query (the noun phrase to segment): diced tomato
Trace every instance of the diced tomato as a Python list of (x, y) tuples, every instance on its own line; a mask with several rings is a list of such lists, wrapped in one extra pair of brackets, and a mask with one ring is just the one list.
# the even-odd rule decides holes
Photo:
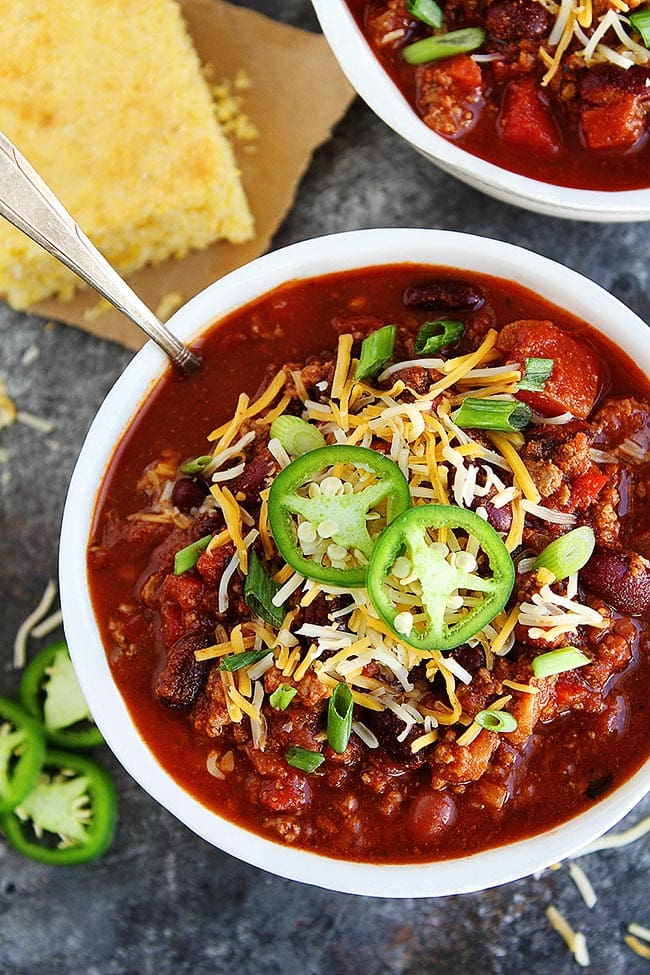
[(481, 88), (482, 84), (482, 74), (479, 64), (470, 57), (466, 55), (457, 55), (449, 60), (445, 65), (444, 71), (447, 77), (461, 89), (471, 91)]
[(608, 476), (602, 473), (594, 466), (590, 471), (571, 480), (571, 506), (572, 510), (586, 510), (594, 502), (605, 485), (608, 481)]
[(561, 136), (549, 108), (543, 99), (538, 85), (532, 78), (519, 81), (513, 81), (507, 86), (498, 123), (503, 141), (513, 146), (548, 155), (557, 153), (561, 147)]
[(523, 375), (526, 358), (552, 358), (554, 363), (551, 375), (542, 392), (519, 392), (516, 396), (540, 414), (550, 416), (568, 412), (581, 419), (588, 418), (603, 385), (603, 375), (600, 359), (590, 346), (562, 331), (549, 321), (521, 320), (506, 325), (501, 331), (497, 340), (497, 346), (506, 353), (508, 361), (519, 363)]
[(590, 149), (624, 149), (633, 146), (643, 134), (646, 109), (636, 94), (624, 94), (612, 104), (601, 106), (583, 108), (581, 115), (581, 125), (585, 141)]

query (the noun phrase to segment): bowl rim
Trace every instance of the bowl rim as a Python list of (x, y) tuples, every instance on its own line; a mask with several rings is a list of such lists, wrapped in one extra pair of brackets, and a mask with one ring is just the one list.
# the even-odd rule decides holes
[(379, 118), (429, 159), (445, 171), (478, 189), (507, 203), (561, 218), (608, 222), (624, 222), (650, 219), (650, 189), (598, 191), (559, 186), (511, 172), (472, 154), (438, 135), (422, 121), (374, 55), (344, 0), (311, 0), (322, 30), (341, 68), (355, 90)]
[[(86, 551), (95, 507), (106, 468), (123, 433), (168, 365), (165, 355), (150, 341), (130, 362), (104, 400), (89, 429), (71, 479), (62, 520), (59, 563), (60, 591), (65, 633), (78, 679), (98, 726), (111, 750), (130, 775), (156, 800), (195, 833), (228, 854), (280, 876), (340, 892), (385, 897), (431, 897), (477, 891), (533, 874), (573, 853), (612, 827), (650, 791), (650, 759), (615, 791), (575, 818), (536, 836), (460, 858), (421, 864), (381, 864), (350, 862), (282, 845), (226, 820), (194, 799), (162, 768), (137, 731), (113, 678), (94, 617), (87, 576)], [(170, 319), (170, 328), (182, 339), (190, 341), (229, 313), (284, 282), (348, 269), (399, 263), (419, 263), (464, 268), (516, 281), (591, 323), (618, 344), (623, 344), (631, 358), (650, 373), (650, 349), (644, 345), (645, 323), (609, 293), (576, 272), (515, 245), (451, 231), (411, 229), (380, 229), (354, 231), (306, 240), (266, 255), (223, 277), (188, 302)]]

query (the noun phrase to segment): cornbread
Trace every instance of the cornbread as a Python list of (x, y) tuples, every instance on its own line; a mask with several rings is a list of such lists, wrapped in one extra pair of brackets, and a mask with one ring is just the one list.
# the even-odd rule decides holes
[[(204, 246), (221, 237), (238, 244), (252, 237), (253, 223), (230, 146), (220, 129), (207, 83), (175, 0), (32, 0), (26, 5), (0, 0), (0, 129), (7, 134), (58, 195), (95, 244), (122, 274)], [(3, 220), (0, 224), (0, 291), (14, 307), (22, 308), (51, 295), (70, 297), (79, 279)]]

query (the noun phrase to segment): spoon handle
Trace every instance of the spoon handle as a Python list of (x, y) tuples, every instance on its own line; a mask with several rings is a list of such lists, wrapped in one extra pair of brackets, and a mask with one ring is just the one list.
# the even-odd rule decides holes
[(171, 332), (151, 311), (131, 289), (90, 241), (59, 200), (9, 139), (0, 132), (0, 215), (6, 219), (74, 272), (143, 330), (171, 359), (184, 372), (192, 372), (200, 363), (198, 357)]

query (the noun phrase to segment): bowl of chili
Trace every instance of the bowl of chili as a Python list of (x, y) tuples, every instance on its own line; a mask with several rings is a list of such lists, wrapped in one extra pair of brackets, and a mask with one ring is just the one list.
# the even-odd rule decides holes
[(536, 0), (493, 0), (487, 8), (426, 0), (312, 0), (319, 22), (342, 68), (357, 92), (380, 118), (436, 165), (476, 188), (503, 201), (557, 217), (603, 221), (630, 221), (650, 218), (650, 140), (647, 121), (650, 102), (650, 13), (646, 5), (633, 4), (631, 12), (573, 4), (543, 4)]
[[(650, 418), (646, 325), (616, 299), (577, 273), (515, 246), (445, 231), (377, 229), (310, 240), (265, 256), (210, 286), (175, 315), (171, 327), (204, 357), (194, 377), (176, 376), (157, 349), (146, 345), (122, 374), (94, 420), (73, 474), (63, 518), (60, 555), (61, 600), (70, 655), (97, 726), (124, 767), (151, 795), (200, 836), (234, 856), (288, 878), (346, 892), (386, 896), (433, 896), (482, 889), (533, 873), (569, 855), (615, 824), (650, 788), (650, 728), (644, 714), (650, 670), (645, 620), (650, 606), (650, 536), (643, 500)], [(628, 509), (619, 512), (619, 478), (627, 484)]]

